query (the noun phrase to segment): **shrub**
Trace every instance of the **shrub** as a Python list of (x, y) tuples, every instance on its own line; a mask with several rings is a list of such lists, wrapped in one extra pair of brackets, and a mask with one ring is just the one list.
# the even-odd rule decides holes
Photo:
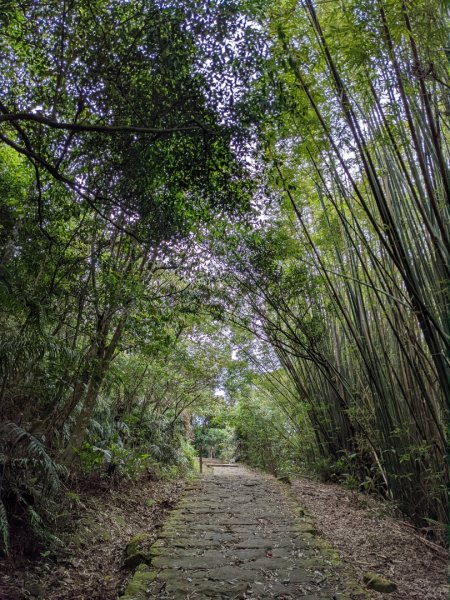
[(10, 533), (12, 526), (19, 523), (32, 530), (38, 539), (58, 539), (50, 534), (50, 530), (54, 524), (55, 518), (56, 498), (60, 490), (60, 476), (64, 469), (52, 460), (44, 446), (43, 442), (23, 428), (13, 422), (9, 421), (0, 425), (0, 531), (3, 548), (5, 552), (9, 552), (10, 542)]

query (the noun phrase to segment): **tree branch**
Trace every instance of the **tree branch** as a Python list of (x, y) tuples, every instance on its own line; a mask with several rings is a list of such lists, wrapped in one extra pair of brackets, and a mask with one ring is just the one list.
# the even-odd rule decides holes
[(27, 121), (39, 123), (55, 129), (81, 133), (86, 132), (100, 133), (108, 135), (132, 133), (143, 134), (156, 134), (160, 135), (169, 134), (180, 132), (206, 130), (206, 127), (198, 123), (186, 122), (188, 123), (175, 127), (161, 128), (118, 125), (107, 125), (85, 124), (60, 122), (40, 114), (23, 112), (17, 113), (9, 113), (0, 115), (0, 122), (7, 122), (14, 123), (22, 121)]

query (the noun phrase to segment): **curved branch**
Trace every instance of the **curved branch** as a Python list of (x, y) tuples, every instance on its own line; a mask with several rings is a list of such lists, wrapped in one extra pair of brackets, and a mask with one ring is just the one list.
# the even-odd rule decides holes
[(14, 123), (24, 121), (35, 122), (55, 129), (73, 132), (87, 132), (100, 133), (108, 135), (132, 133), (143, 134), (151, 134), (166, 135), (181, 132), (207, 130), (202, 124), (189, 122), (176, 127), (161, 128), (118, 125), (103, 125), (60, 122), (40, 114), (23, 112), (17, 113), (8, 113), (0, 115), (0, 122), (7, 122)]
[(103, 219), (108, 222), (116, 228), (136, 240), (140, 244), (145, 242), (128, 229), (122, 226), (99, 209), (95, 204), (95, 200), (104, 200), (101, 196), (91, 193), (82, 186), (64, 175), (56, 168), (42, 157), (31, 150), (26, 149), (7, 137), (0, 133), (0, 140), (21, 154), (27, 157), (34, 166), (39, 165), (43, 167), (53, 178), (67, 186), (85, 200), (92, 209)]

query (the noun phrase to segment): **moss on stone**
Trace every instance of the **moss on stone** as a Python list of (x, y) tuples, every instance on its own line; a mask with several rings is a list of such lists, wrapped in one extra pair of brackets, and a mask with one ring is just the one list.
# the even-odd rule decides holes
[(149, 563), (151, 559), (148, 546), (152, 536), (146, 532), (140, 532), (133, 537), (127, 544), (125, 552), (124, 566), (129, 568), (134, 567), (142, 563)]
[(363, 576), (363, 580), (367, 587), (376, 591), (383, 593), (391, 593), (396, 591), (397, 587), (395, 583), (374, 572), (366, 572)]
[(126, 553), (127, 557), (134, 555), (140, 550), (141, 550), (143, 545), (151, 539), (151, 535), (146, 532), (140, 532), (131, 538), (127, 544), (126, 549)]
[(305, 519), (300, 523), (298, 525), (298, 531), (303, 534), (308, 534), (313, 535), (313, 536), (317, 534), (317, 531), (314, 522)]
[(159, 536), (162, 539), (173, 538), (179, 536), (183, 531), (184, 530), (179, 527), (173, 526), (168, 527), (166, 526), (160, 531)]
[(154, 545), (149, 549), (148, 555), (150, 559), (152, 559), (159, 556), (163, 551), (164, 550), (164, 546), (160, 546)]
[(148, 586), (157, 578), (157, 573), (149, 569), (146, 564), (140, 564), (136, 570), (133, 576), (127, 584), (124, 595), (120, 597), (120, 600), (146, 600), (148, 597)]
[(115, 523), (116, 524), (120, 527), (126, 527), (126, 522), (125, 518), (121, 515), (117, 515), (117, 514), (113, 516), (113, 519)]

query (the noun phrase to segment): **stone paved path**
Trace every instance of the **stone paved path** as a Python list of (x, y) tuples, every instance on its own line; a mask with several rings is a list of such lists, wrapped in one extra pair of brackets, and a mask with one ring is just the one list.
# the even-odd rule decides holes
[(168, 599), (264, 599), (269, 598), (316, 600), (351, 599), (350, 595), (342, 593), (342, 585), (336, 571), (318, 549), (314, 536), (313, 526), (273, 478), (258, 474), (240, 466), (234, 468), (216, 467), (206, 471), (214, 473), (205, 475), (183, 498), (166, 522), (159, 539), (151, 548), (152, 570), (157, 572), (156, 578), (147, 589), (147, 598)]

